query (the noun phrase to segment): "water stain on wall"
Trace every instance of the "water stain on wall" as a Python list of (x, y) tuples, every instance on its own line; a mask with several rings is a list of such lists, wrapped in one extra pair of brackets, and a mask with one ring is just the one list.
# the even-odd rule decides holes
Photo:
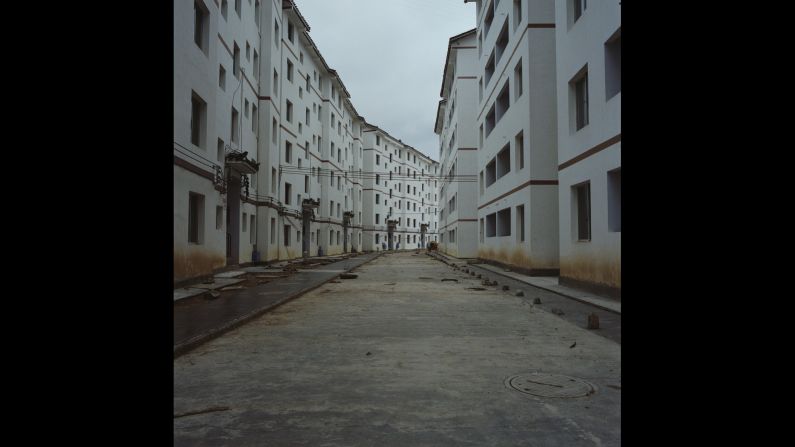
[(179, 250), (174, 249), (174, 282), (203, 275), (212, 274), (214, 270), (225, 266), (226, 262), (225, 256), (221, 253), (213, 252), (200, 248), (194, 248), (187, 251)]
[(525, 248), (519, 247), (514, 247), (510, 249), (503, 247), (496, 249), (489, 247), (487, 248), (480, 248), (478, 251), (478, 258), (489, 260), (530, 270), (541, 269), (556, 269), (559, 267), (553, 262), (548, 262), (535, 260), (530, 256)]
[(575, 257), (569, 257), (561, 260), (560, 273), (560, 277), (566, 277), (581, 281), (589, 282), (621, 289), (621, 261), (614, 256), (603, 255), (591, 256), (580, 255)]

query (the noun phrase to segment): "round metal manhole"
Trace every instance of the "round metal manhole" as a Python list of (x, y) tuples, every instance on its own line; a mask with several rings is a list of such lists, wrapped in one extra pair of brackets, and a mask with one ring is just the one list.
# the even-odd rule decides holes
[(594, 393), (595, 389), (593, 385), (580, 379), (562, 375), (541, 373), (528, 373), (509, 377), (504, 381), (507, 387), (525, 394), (543, 397), (562, 398), (574, 398), (587, 396)]

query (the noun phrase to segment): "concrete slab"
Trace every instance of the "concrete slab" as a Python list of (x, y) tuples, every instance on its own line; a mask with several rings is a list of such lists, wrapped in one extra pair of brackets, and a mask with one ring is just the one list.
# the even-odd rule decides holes
[(174, 290), (174, 300), (175, 302), (179, 300), (188, 298), (206, 293), (207, 291), (206, 289), (192, 288), (181, 288)]
[(195, 288), (213, 290), (236, 284), (240, 283), (244, 281), (244, 279), (228, 278), (216, 278), (214, 283), (210, 284), (196, 284), (191, 287)]
[(239, 270), (235, 270), (237, 271), (232, 271), (224, 272), (214, 275), (215, 278), (233, 278), (238, 277), (242, 275), (245, 275), (247, 272)]

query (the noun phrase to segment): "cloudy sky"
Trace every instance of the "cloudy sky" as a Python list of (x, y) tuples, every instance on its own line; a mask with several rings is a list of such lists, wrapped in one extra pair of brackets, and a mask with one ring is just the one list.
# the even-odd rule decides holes
[(317, 45), (330, 67), (337, 71), (351, 96), (351, 101), (358, 112), (370, 123), (378, 126), (405, 143), (438, 160), (438, 138), (433, 130), (449, 38), (475, 27), (475, 4), (457, 0), (294, 0), (297, 6), (311, 28), (310, 35)]

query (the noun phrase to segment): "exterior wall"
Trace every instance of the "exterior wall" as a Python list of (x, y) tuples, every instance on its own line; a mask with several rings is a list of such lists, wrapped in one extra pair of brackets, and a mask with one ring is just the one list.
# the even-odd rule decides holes
[(441, 185), (439, 189), (440, 221), (440, 251), (457, 257), (474, 258), (478, 256), (477, 225), (477, 205), (478, 145), (475, 115), (478, 104), (477, 75), (477, 41), (474, 33), (455, 39), (451, 39), (449, 56), (447, 62), (447, 76), (443, 81), (443, 103), (440, 107), (440, 122), (436, 124), (440, 139), (440, 167), (442, 175)]
[[(375, 168), (368, 160), (366, 129), (372, 127), (358, 115), (341, 80), (320, 55), (295, 4), (287, 1), (241, 1), (241, 15), (234, 10), (234, 2), (229, 0), (225, 17), (220, 11), (220, 1), (198, 0), (208, 12), (206, 53), (194, 41), (194, 0), (174, 0), (174, 132), (175, 160), (174, 281), (179, 281), (210, 273), (224, 266), (250, 262), (297, 258), (303, 256), (301, 202), (308, 198), (320, 201), (310, 224), (309, 255), (342, 253), (344, 249), (343, 212), (354, 212), (348, 230), (349, 250), (373, 250), (372, 230), (366, 228), (374, 213), (371, 173)], [(257, 173), (249, 176), (248, 195), (241, 185), (241, 175), (229, 170), (225, 160), (229, 150), (247, 152), (247, 157), (260, 165)], [(201, 243), (188, 243), (189, 197), (191, 192), (204, 196)], [(207, 104), (203, 141), (197, 146), (191, 143), (191, 97), (195, 94)], [(412, 170), (437, 163), (420, 154), (413, 165), (414, 149), (389, 136), (392, 146), (412, 155)], [(412, 194), (400, 199), (404, 201), (419, 198), (421, 180), (403, 179), (401, 191), (412, 185)], [(239, 138), (232, 142), (232, 107), (239, 112)], [(241, 75), (235, 76), (233, 66), (235, 44), (239, 48)], [(413, 226), (400, 228), (402, 240), (414, 230)], [(222, 208), (221, 226), (216, 225), (216, 208)], [(225, 82), (220, 85), (219, 67), (225, 68)], [(288, 80), (288, 61), (293, 64), (293, 80)], [(287, 100), (292, 104), (292, 119), (287, 120)], [(227, 236), (231, 241), (232, 257), (227, 256)], [(404, 225), (409, 211), (402, 208), (401, 221)], [(232, 206), (232, 198), (240, 194), (240, 204)], [(289, 245), (285, 240), (284, 226), (289, 227)], [(288, 142), (292, 148), (289, 162), (286, 152)], [(293, 39), (289, 38), (290, 23), (293, 29)], [(409, 165), (399, 165), (403, 173)], [(286, 189), (292, 185), (288, 201)], [(259, 55), (255, 68), (254, 54)]]
[[(620, 30), (620, 1), (589, 2), (579, 19), (574, 23), (570, 1), (556, 0), (557, 77), (559, 157), (560, 243), (560, 270), (561, 282), (598, 291), (620, 297), (621, 281), (621, 231), (608, 226), (608, 172), (621, 168), (621, 92), (607, 98), (605, 43)], [(577, 240), (577, 210), (572, 187), (590, 181), (591, 225), (591, 240)], [(575, 125), (575, 110), (571, 80), (587, 64), (589, 124), (578, 130)]]
[[(478, 69), (484, 85), (477, 110), (478, 136), (478, 258), (511, 265), (536, 274), (556, 274), (559, 266), (558, 250), (557, 173), (557, 118), (556, 114), (554, 5), (552, 0), (531, 0), (522, 2), (521, 17), (515, 15), (513, 2), (501, 0), (494, 10), (494, 19), (488, 33), (484, 33), (484, 13), (479, 11), (477, 34), (482, 41)], [(487, 166), (505, 147), (509, 148), (510, 171), (486, 186)], [(489, 236), (486, 228), (481, 232), (481, 225), (486, 226), (490, 215), (506, 209), (510, 210), (510, 234)], [(502, 56), (496, 63), (490, 80), (485, 80), (485, 67), (494, 50), (496, 60), (496, 43), (505, 22), (507, 19), (508, 41)], [(496, 122), (492, 130), (488, 133), (486, 121), (492, 106), (497, 109), (497, 97), (508, 84), (509, 109)], [(522, 134), (523, 167), (520, 167), (517, 137)], [(522, 242), (520, 223), (517, 207), (523, 207), (524, 240)], [(492, 7), (492, 0), (483, 5), (484, 9)], [(516, 70), (521, 63), (521, 77)], [(521, 78), (521, 92), (516, 89)]]

